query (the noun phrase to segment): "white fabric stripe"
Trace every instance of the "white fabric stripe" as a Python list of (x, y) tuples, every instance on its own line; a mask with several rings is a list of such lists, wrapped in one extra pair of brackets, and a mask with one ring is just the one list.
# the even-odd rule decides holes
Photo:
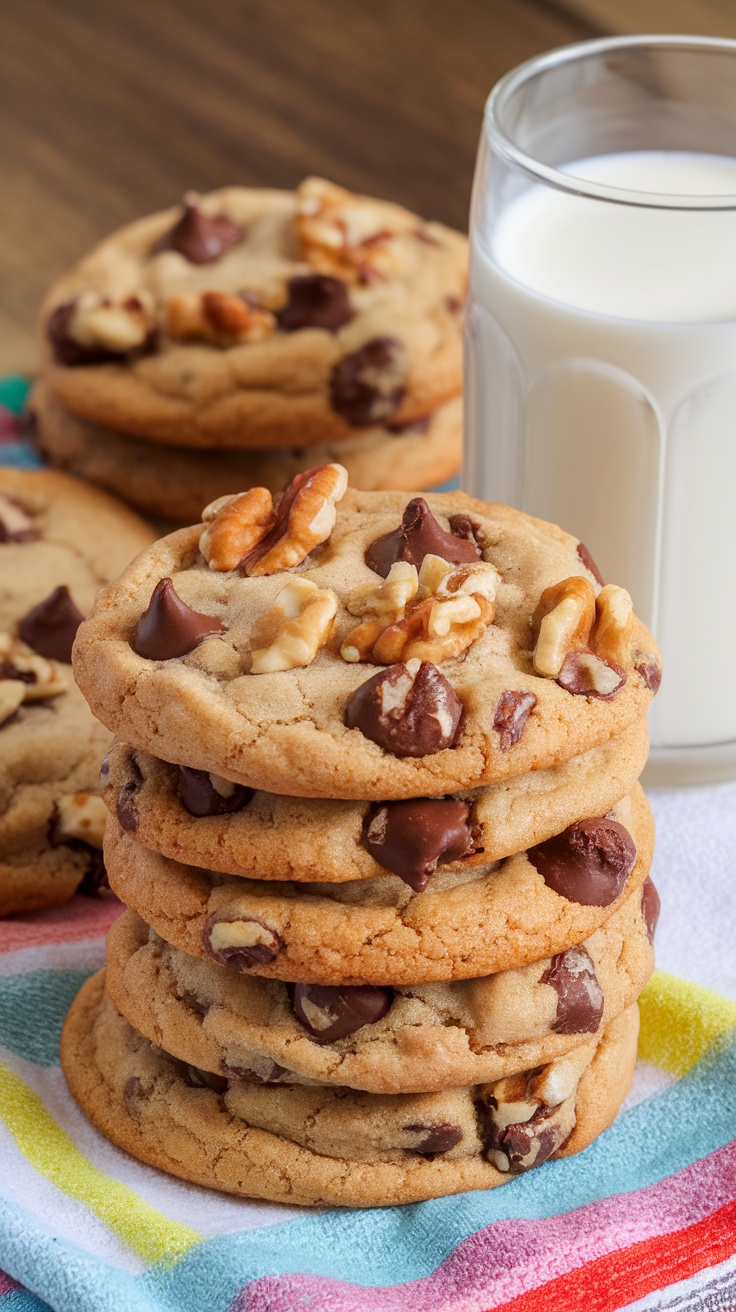
[(688, 1279), (655, 1291), (627, 1307), (625, 1312), (725, 1312), (736, 1307), (736, 1254), (722, 1263), (703, 1271)]
[(0, 977), (10, 977), (35, 971), (97, 970), (105, 965), (105, 954), (104, 937), (86, 940), (48, 945), (40, 945), (0, 954)]

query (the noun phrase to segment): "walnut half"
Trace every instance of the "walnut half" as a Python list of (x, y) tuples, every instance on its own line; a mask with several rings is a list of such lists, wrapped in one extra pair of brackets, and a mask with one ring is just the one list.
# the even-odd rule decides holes
[(327, 642), (332, 631), (338, 603), (336, 594), (331, 589), (319, 589), (313, 582), (301, 577), (293, 577), (281, 590), (264, 618), (264, 625), (276, 631), (270, 645), (252, 651), (251, 674), (270, 673), (308, 666), (313, 660), (319, 648)]

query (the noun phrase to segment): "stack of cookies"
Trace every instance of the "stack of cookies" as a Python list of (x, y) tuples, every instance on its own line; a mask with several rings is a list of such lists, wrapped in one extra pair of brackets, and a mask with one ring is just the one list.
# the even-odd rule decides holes
[(657, 648), (620, 587), (603, 586), (585, 547), (553, 525), (455, 493), (422, 497), (346, 491), (345, 469), (333, 464), (305, 472), (274, 500), (263, 488), (219, 500), (192, 526), (155, 543), (101, 597), (75, 643), (75, 674), (95, 713), (118, 735), (102, 775), (110, 812), (105, 846), (110, 882), (128, 908), (108, 936), (108, 970), (87, 982), (69, 1013), (61, 1049), (66, 1078), (81, 1107), (107, 1136), (137, 1157), (193, 1182), (235, 1193), (295, 1203), (379, 1205), (495, 1186), (551, 1157), (577, 1153), (611, 1122), (626, 1093), (636, 1058), (639, 993), (650, 973), (658, 899), (648, 877), (653, 845), (652, 816), (637, 779), (647, 753), (646, 710), (660, 678)]
[(42, 451), (51, 462), (119, 494), (144, 512), (191, 523), (204, 503), (238, 487), (261, 485), (277, 492), (299, 471), (336, 458), (346, 467), (356, 488), (428, 488), (453, 476), (461, 465), (461, 318), (467, 278), (467, 241), (462, 235), (390, 203), (356, 195), (321, 179), (309, 178), (294, 193), (237, 187), (186, 197), (181, 210), (160, 213), (135, 222), (102, 243), (52, 289), (42, 312), (43, 364), (33, 401)]
[(139, 550), (151, 543), (152, 533), (136, 515), (104, 494), (60, 473), (0, 469), (0, 915), (38, 910), (68, 900), (79, 886), (92, 893), (105, 886), (102, 847), (106, 809), (99, 795), (99, 768), (111, 736), (92, 715), (72, 676), (71, 649), (78, 626), (90, 609), (101, 585), (112, 580)]

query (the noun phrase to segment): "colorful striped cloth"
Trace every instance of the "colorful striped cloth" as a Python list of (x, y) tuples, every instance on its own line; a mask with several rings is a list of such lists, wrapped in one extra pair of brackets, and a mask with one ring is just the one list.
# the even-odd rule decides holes
[[(98, 1134), (77, 1109), (66, 1088), (58, 1063), (59, 1034), (67, 1006), (80, 984), (104, 960), (104, 934), (117, 910), (109, 903), (78, 897), (64, 907), (0, 922), (0, 1269), (0, 1312), (326, 1312), (612, 1312), (621, 1307), (707, 1312), (736, 1308), (736, 958), (731, 944), (736, 866), (736, 784), (653, 795), (660, 839), (653, 873), (664, 903), (657, 947), (661, 966), (642, 997), (641, 1057), (631, 1096), (613, 1126), (579, 1157), (547, 1164), (497, 1190), (372, 1211), (307, 1211), (228, 1198), (172, 1179), (127, 1157)], [(0, 394), (0, 456), (27, 464), (29, 456), (9, 414), (23, 397), (18, 382)]]

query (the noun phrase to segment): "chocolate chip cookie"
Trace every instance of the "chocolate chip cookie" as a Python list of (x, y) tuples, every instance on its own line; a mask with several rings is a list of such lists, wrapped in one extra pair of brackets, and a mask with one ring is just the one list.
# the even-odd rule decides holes
[(109, 882), (117, 895), (173, 946), (237, 970), (277, 979), (323, 984), (387, 985), (473, 978), (524, 965), (585, 942), (646, 879), (653, 853), (653, 820), (643, 791), (638, 786), (609, 815), (580, 820), (559, 835), (501, 862), (459, 871), (438, 870), (421, 893), (393, 874), (341, 884), (281, 883), (235, 878), (185, 865), (147, 850), (111, 818), (104, 839)]
[(200, 451), (183, 447), (166, 447), (139, 439), (78, 417), (63, 408), (43, 382), (35, 387), (32, 402), (37, 422), (39, 448), (52, 465), (82, 477), (123, 498), (144, 513), (186, 522), (198, 518), (203, 505), (238, 487), (262, 485), (276, 493), (296, 474), (318, 463), (340, 460), (347, 470), (352, 485), (362, 490), (396, 490), (432, 487), (453, 477), (460, 468), (462, 447), (462, 409), (459, 395), (439, 406), (432, 414), (410, 423), (367, 429), (332, 444), (300, 448), (298, 444), (276, 451)]
[(652, 971), (656, 893), (647, 881), (641, 894), (634, 893), (585, 943), (525, 967), (474, 980), (400, 987), (295, 985), (240, 974), (172, 948), (130, 910), (116, 921), (107, 937), (107, 988), (115, 1005), (136, 1030), (177, 1057), (215, 1074), (265, 1084), (337, 1084), (376, 1093), (425, 1092), (501, 1078), (542, 1065), (586, 1042), (635, 1001)]
[(207, 506), (203, 523), (162, 538), (103, 593), (75, 645), (75, 675), (93, 710), (121, 739), (166, 759), (252, 787), (297, 796), (357, 798), (380, 801), (454, 793), (560, 764), (640, 725), (655, 689), (659, 660), (653, 638), (632, 612), (629, 595), (615, 586), (600, 587), (570, 534), (511, 509), (476, 501), (459, 492), (409, 499), (406, 494), (345, 492), (345, 471), (333, 463), (299, 475), (277, 499), (259, 488)]
[(72, 678), (71, 648), (78, 625), (91, 607), (101, 584), (109, 582), (137, 552), (151, 542), (152, 533), (136, 516), (107, 496), (61, 474), (1, 468), (0, 473), (0, 915), (39, 909), (68, 899), (81, 882), (95, 889), (102, 875), (102, 838), (106, 813), (99, 794), (99, 766), (110, 735), (92, 715)]
[(84, 1111), (108, 1138), (140, 1159), (187, 1180), (237, 1194), (301, 1204), (317, 1203), (360, 1206), (386, 1205), (497, 1185), (549, 1158), (578, 1152), (611, 1122), (628, 1088), (636, 1058), (638, 1012), (635, 1005), (609, 1024), (600, 1042), (587, 1044), (543, 1067), (502, 1081), (439, 1093), (381, 1095), (299, 1086), (268, 1087), (212, 1075), (172, 1058), (131, 1029), (104, 994), (104, 972), (86, 982), (72, 1007), (62, 1037), (62, 1063), (69, 1087)]
[(324, 446), (388, 424), (401, 426), (424, 418), (460, 392), (462, 309), (467, 277), (467, 239), (439, 224), (427, 223), (397, 205), (356, 195), (311, 177), (295, 193), (234, 187), (186, 199), (183, 207), (138, 220), (107, 239), (53, 287), (42, 311), (41, 327), (45, 348), (44, 375), (55, 398), (71, 414), (122, 433), (177, 447), (255, 449)]
[(102, 796), (120, 824), (146, 847), (182, 862), (244, 877), (328, 883), (375, 877), (389, 870), (420, 892), (438, 867), (454, 871), (502, 859), (546, 839), (591, 814), (604, 815), (631, 790), (645, 763), (649, 743), (643, 721), (609, 742), (560, 765), (474, 791), (443, 798), (423, 798), (381, 803), (296, 798), (255, 791), (204, 771), (171, 764), (115, 741), (106, 757), (102, 774)]

